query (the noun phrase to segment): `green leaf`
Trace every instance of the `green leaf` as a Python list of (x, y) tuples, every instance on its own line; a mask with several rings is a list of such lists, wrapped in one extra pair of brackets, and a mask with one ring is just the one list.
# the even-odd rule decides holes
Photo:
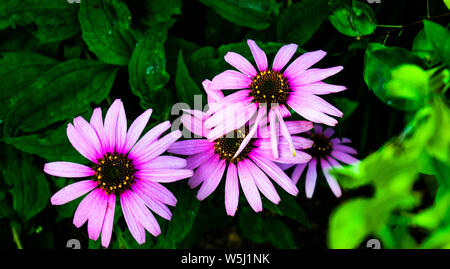
[(329, 17), (331, 24), (340, 32), (348, 36), (354, 37), (372, 34), (376, 28), (376, 21), (375, 16), (371, 8), (367, 4), (354, 0), (352, 2), (352, 6), (349, 5), (345, 5), (333, 11), (333, 12)]
[(59, 64), (48, 70), (39, 77), (35, 82), (25, 89), (17, 93), (14, 97), (20, 105), (12, 108), (7, 115), (4, 128), (5, 134), (11, 134), (16, 130), (21, 130), (27, 132), (33, 132), (59, 121), (69, 119), (79, 115), (89, 109), (90, 103), (98, 104), (108, 95), (113, 83), (117, 69), (99, 62), (74, 59)]
[(167, 224), (166, 230), (160, 238), (158, 238), (158, 242), (155, 248), (173, 249), (177, 248), (182, 241), (188, 234), (192, 228), (197, 215), (199, 209), (200, 203), (196, 198), (195, 193), (184, 185), (183, 184), (179, 184), (176, 192), (175, 192), (178, 202), (176, 206), (173, 211), (173, 217), (171, 221)]
[(41, 40), (41, 42), (46, 43), (63, 40), (69, 38), (79, 32), (80, 28), (77, 18), (77, 7), (68, 3), (66, 0), (23, 0), (19, 1), (11, 0), (5, 0), (0, 3), (0, 29), (5, 29), (8, 27), (22, 26), (34, 23), (37, 27), (33, 34)]
[(254, 29), (261, 30), (265, 29), (269, 27), (272, 15), (278, 14), (278, 7), (276, 1), (272, 0), (200, 0), (198, 1), (211, 8), (225, 19), (240, 26), (242, 26)]
[(438, 55), (437, 54), (434, 50), (433, 46), (427, 37), (424, 30), (422, 29), (416, 36), (414, 39), (412, 47), (412, 51), (419, 57), (424, 60), (428, 67), (430, 67), (434, 65), (439, 59)]
[(164, 103), (164, 99), (171, 93), (162, 88), (169, 82), (169, 75), (166, 70), (166, 59), (164, 47), (164, 44), (167, 38), (167, 30), (172, 25), (173, 21), (168, 21), (151, 28), (146, 32), (141, 40), (139, 40), (134, 50), (128, 67), (129, 75), (129, 82), (133, 93), (140, 98), (143, 108), (152, 107), (156, 105), (163, 111), (168, 104)]
[(338, 108), (343, 112), (343, 115), (342, 120), (344, 120), (348, 118), (355, 110), (358, 106), (358, 102), (354, 101), (344, 97), (340, 98), (336, 97), (332, 99)]
[(323, 21), (328, 17), (330, 10), (328, 3), (328, 0), (303, 0), (302, 2), (293, 4), (282, 11), (277, 23), (277, 37), (279, 42), (292, 42), (301, 46), (306, 43), (319, 28)]
[(243, 208), (239, 215), (239, 223), (242, 234), (247, 238), (254, 242), (259, 244), (267, 242), (271, 243), (275, 248), (286, 249), (292, 249), (296, 248), (292, 233), (289, 229), (285, 223), (277, 219), (271, 218), (266, 219), (255, 213), (247, 208)]
[(428, 20), (424, 20), (424, 30), (427, 37), (436, 52), (440, 57), (441, 61), (449, 66), (450, 66), (450, 34), (449, 30), (438, 24)]
[(130, 59), (131, 53), (135, 45), (135, 40), (130, 30), (131, 24), (131, 15), (125, 3), (117, 0), (85, 0), (80, 3), (79, 19), (82, 31), (82, 36), (91, 51), (96, 54), (99, 59), (106, 63), (120, 65), (127, 65)]
[(55, 130), (50, 130), (40, 134), (34, 134), (26, 136), (14, 137), (8, 137), (3, 139), (4, 142), (13, 146), (21, 151), (37, 155), (50, 162), (55, 161), (66, 161), (78, 163), (85, 163), (86, 159), (74, 149), (67, 137), (66, 130), (68, 125), (64, 124)]
[(312, 227), (311, 226), (308, 218), (305, 212), (304, 211), (297, 202), (295, 197), (284, 192), (280, 191), (279, 193), (281, 200), (279, 204), (278, 205), (279, 211), (282, 213), (279, 215), (285, 216), (294, 220), (308, 228)]
[(175, 81), (176, 91), (178, 98), (182, 101), (188, 104), (192, 107), (194, 104), (194, 95), (198, 95), (202, 96), (202, 92), (200, 89), (190, 76), (187, 68), (184, 62), (181, 49), (178, 56), (176, 75)]
[(37, 168), (33, 163), (33, 159), (31, 155), (21, 154), (14, 154), (17, 158), (8, 158), (2, 170), (3, 177), (13, 184), (10, 192), (13, 198), (13, 208), (17, 213), (23, 222), (26, 222), (43, 210), (49, 202), (50, 194), (50, 189), (43, 172), (42, 169)]
[(156, 23), (164, 22), (172, 18), (173, 15), (181, 15), (182, 0), (167, 0), (163, 1), (159, 0), (128, 0), (127, 3), (129, 7), (131, 12), (134, 16), (139, 18), (143, 23), (151, 27)]
[[(393, 107), (401, 110), (412, 111), (416, 110), (421, 107), (421, 103), (416, 102), (409, 99), (401, 98), (394, 95), (388, 90), (386, 85), (392, 78), (392, 73), (395, 68), (401, 65), (409, 63), (410, 64), (421, 65), (421, 60), (410, 52), (409, 51), (399, 47), (385, 47), (380, 44), (371, 43), (366, 51), (364, 62), (364, 79), (369, 88), (373, 91), (378, 98), (385, 103)], [(399, 73), (398, 77), (403, 77), (403, 74)]]
[(443, 0), (448, 9), (450, 10), (450, 0)]
[(5, 53), (0, 60), (0, 79), (2, 82), (2, 87), (0, 90), (0, 119), (4, 121), (7, 111), (19, 104), (18, 94), (26, 88), (42, 75), (46, 71), (58, 63), (57, 60), (43, 56), (39, 54), (28, 52), (16, 52), (12, 53)]

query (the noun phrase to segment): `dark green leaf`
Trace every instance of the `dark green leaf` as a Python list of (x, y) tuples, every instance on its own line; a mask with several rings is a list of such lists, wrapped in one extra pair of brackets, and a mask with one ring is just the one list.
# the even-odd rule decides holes
[(278, 7), (276, 1), (272, 0), (198, 0), (202, 3), (208, 6), (218, 13), (222, 17), (238, 25), (260, 30), (265, 29), (270, 26), (271, 15), (277, 15), (278, 11)]
[(424, 23), (424, 30), (427, 37), (429, 41), (432, 45), (434, 49), (444, 63), (450, 66), (450, 34), (449, 30), (438, 24), (434, 22), (426, 20)]
[(4, 29), (8, 27), (15, 27), (18, 25), (26, 25), (32, 23), (36, 24), (37, 29), (32, 33), (42, 41), (45, 43), (63, 40), (75, 35), (79, 30), (79, 26), (76, 15), (77, 11), (77, 7), (68, 3), (66, 0), (23, 0), (19, 1), (11, 0), (7, 0), (0, 3), (0, 29)]
[(333, 98), (334, 103), (335, 103), (337, 108), (341, 110), (343, 113), (342, 121), (343, 120), (344, 120), (350, 116), (355, 110), (358, 106), (358, 103), (355, 101), (342, 97), (344, 98)]
[(108, 95), (114, 80), (117, 69), (99, 62), (75, 59), (66, 61), (53, 67), (40, 76), (35, 82), (25, 89), (14, 96), (20, 104), (9, 111), (5, 121), (5, 133), (10, 134), (15, 130), (22, 130), (26, 132), (33, 132), (56, 122), (63, 120), (70, 119), (80, 114), (89, 109), (90, 103), (99, 103)]
[(100, 60), (106, 63), (121, 65), (127, 65), (130, 59), (131, 53), (135, 45), (135, 40), (130, 30), (131, 24), (131, 15), (126, 4), (117, 0), (87, 0), (81, 1), (79, 15), (79, 19), (82, 31), (82, 36), (91, 51), (95, 53)]
[(194, 98), (196, 94), (202, 96), (202, 92), (195, 82), (194, 82), (190, 76), (187, 68), (184, 62), (181, 49), (178, 56), (176, 76), (175, 80), (176, 92), (179, 99), (184, 102), (188, 104), (192, 107), (194, 104)]
[(376, 22), (374, 14), (370, 6), (364, 3), (358, 1), (352, 0), (352, 6), (346, 5), (335, 10), (333, 12), (329, 17), (331, 24), (340, 32), (348, 36), (354, 37), (358, 36), (367, 35), (373, 33), (376, 27)]
[(280, 42), (292, 42), (301, 46), (306, 43), (319, 28), (323, 21), (328, 17), (330, 10), (328, 0), (303, 0), (302, 2), (294, 4), (286, 8), (281, 14), (277, 23), (277, 37)]
[(173, 15), (177, 15), (181, 14), (182, 0), (167, 0), (163, 1), (159, 0), (128, 0), (127, 3), (133, 15), (137, 17), (145, 24), (151, 27), (156, 23), (164, 22), (172, 18)]
[(57, 60), (43, 56), (42, 55), (29, 52), (20, 52), (16, 53), (6, 53), (1, 56), (3, 56), (0, 60), (0, 79), (2, 82), (2, 88), (0, 91), (0, 119), (4, 120), (6, 114), (9, 109), (16, 106), (20, 100), (18, 97), (20, 93), (42, 75), (46, 71), (58, 63)]

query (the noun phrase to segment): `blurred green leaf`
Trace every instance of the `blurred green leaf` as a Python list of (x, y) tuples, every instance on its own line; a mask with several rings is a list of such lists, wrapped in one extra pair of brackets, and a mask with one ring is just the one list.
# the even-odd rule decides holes
[(0, 79), (2, 82), (2, 87), (0, 90), (0, 119), (4, 120), (8, 110), (18, 105), (20, 100), (18, 97), (21, 92), (41, 76), (46, 71), (58, 63), (57, 60), (43, 56), (39, 54), (28, 52), (15, 52), (13, 53), (4, 53), (0, 61)]
[(59, 64), (48, 70), (39, 77), (35, 82), (25, 89), (17, 93), (11, 98), (15, 98), (20, 105), (12, 107), (5, 120), (5, 124), (4, 128), (5, 134), (13, 134), (15, 130), (21, 130), (27, 132), (34, 132), (56, 122), (74, 117), (89, 109), (90, 103), (100, 103), (108, 94), (112, 86), (117, 70), (117, 68), (95, 61), (90, 61), (74, 59)]
[(348, 5), (343, 6), (334, 10), (332, 14), (329, 17), (331, 24), (340, 32), (348, 36), (354, 37), (372, 34), (376, 28), (376, 21), (375, 16), (370, 6), (364, 3), (354, 0), (352, 2), (352, 6)]
[[(133, 93), (141, 99), (141, 105), (145, 108), (151, 107), (156, 108), (155, 106), (161, 110), (165, 110), (167, 100), (169, 92), (163, 89), (169, 80), (169, 75), (166, 71), (166, 59), (164, 45), (167, 38), (167, 30), (172, 25), (173, 20), (158, 24), (146, 31), (143, 38), (139, 40), (134, 50), (128, 67), (129, 75), (129, 82)], [(162, 113), (154, 113), (161, 117)]]
[(286, 249), (291, 249), (296, 248), (292, 233), (289, 229), (285, 223), (277, 219), (271, 218), (263, 218), (258, 214), (254, 212), (247, 208), (243, 208), (239, 215), (239, 223), (242, 234), (247, 238), (254, 242), (259, 244), (267, 242), (272, 244), (275, 248)]
[(306, 43), (319, 28), (323, 21), (329, 16), (330, 8), (327, 0), (305, 0), (287, 7), (282, 11), (277, 23), (277, 37), (279, 42), (292, 42), (301, 46)]
[(127, 5), (129, 6), (130, 10), (134, 17), (138, 17), (143, 23), (151, 27), (156, 23), (164, 22), (172, 18), (173, 15), (181, 15), (182, 0), (167, 0), (163, 1), (159, 0), (128, 0)]
[(178, 248), (179, 244), (185, 239), (188, 234), (193, 227), (194, 222), (196, 219), (197, 214), (200, 204), (199, 200), (196, 199), (196, 194), (191, 190), (184, 185), (179, 184), (176, 193), (175, 192), (178, 202), (176, 206), (173, 211), (173, 216), (171, 220), (166, 227), (166, 231), (163, 231), (163, 235), (160, 236), (157, 243), (155, 247), (157, 248), (172, 249)]
[(436, 52), (440, 57), (443, 63), (450, 67), (450, 34), (449, 30), (438, 24), (428, 20), (424, 20), (424, 30), (427, 37)]
[(354, 101), (344, 97), (340, 98), (336, 97), (332, 99), (336, 105), (336, 107), (342, 111), (343, 113), (342, 121), (348, 118), (355, 110), (358, 106), (358, 102)]
[(413, 43), (412, 48), (413, 53), (419, 57), (424, 60), (428, 67), (430, 67), (434, 65), (438, 59), (439, 58), (437, 54), (434, 50), (433, 46), (427, 37), (424, 30), (422, 29), (416, 36), (414, 39)]
[[(404, 64), (413, 64), (421, 66), (421, 60), (409, 51), (399, 47), (387, 47), (372, 42), (366, 50), (364, 62), (364, 71), (363, 73), (365, 82), (368, 86), (380, 100), (389, 105), (400, 110), (413, 111), (421, 107), (421, 103), (416, 102), (409, 99), (401, 98), (391, 94), (386, 85), (392, 78), (392, 72), (397, 67)], [(400, 71), (398, 77), (405, 77)]]
[(200, 89), (190, 76), (187, 68), (184, 62), (181, 49), (178, 56), (176, 75), (175, 81), (176, 91), (178, 97), (181, 101), (186, 103), (193, 107), (194, 103), (194, 95), (198, 95), (202, 96), (202, 92)]
[(13, 27), (27, 25), (33, 22), (37, 27), (33, 34), (41, 40), (41, 42), (46, 43), (64, 40), (78, 33), (80, 29), (77, 17), (77, 7), (68, 3), (66, 0), (25, 0), (18, 1), (12, 0), (5, 0), (0, 3), (0, 29), (4, 29), (8, 27)]
[(120, 65), (127, 65), (130, 59), (132, 51), (136, 43), (130, 29), (131, 25), (131, 15), (126, 4), (117, 0), (85, 0), (80, 3), (79, 19), (82, 31), (82, 36), (91, 51), (96, 54), (99, 59), (106, 63)]
[(254, 29), (261, 30), (268, 28), (270, 24), (271, 17), (278, 14), (278, 6), (275, 0), (198, 0), (203, 4), (210, 7), (222, 17), (238, 25)]

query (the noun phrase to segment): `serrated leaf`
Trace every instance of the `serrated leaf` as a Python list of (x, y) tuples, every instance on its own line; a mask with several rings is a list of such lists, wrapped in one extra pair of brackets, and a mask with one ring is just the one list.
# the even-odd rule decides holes
[(79, 19), (81, 26), (83, 39), (86, 43), (91, 51), (96, 54), (99, 59), (106, 63), (120, 65), (127, 65), (130, 59), (132, 51), (135, 45), (135, 40), (130, 30), (131, 24), (131, 14), (126, 4), (117, 0), (85, 0), (80, 3)]
[(254, 29), (261, 30), (265, 29), (269, 27), (272, 15), (276, 15), (278, 12), (278, 7), (276, 1), (272, 0), (200, 0), (198, 1), (211, 8), (225, 19), (238, 25)]
[(292, 42), (301, 46), (306, 43), (319, 28), (323, 21), (328, 17), (330, 11), (328, 0), (305, 0), (301, 2), (293, 4), (282, 11), (277, 23), (277, 37), (279, 42)]
[(66, 0), (23, 0), (19, 1), (11, 0), (7, 0), (0, 3), (0, 29), (5, 29), (8, 27), (13, 27), (27, 25), (33, 22), (38, 28), (32, 33), (44, 43), (64, 40), (78, 33), (80, 29), (76, 14), (77, 14), (77, 7), (68, 3)]
[(359, 36), (372, 34), (376, 28), (376, 21), (375, 16), (371, 8), (366, 4), (358, 1), (352, 0), (352, 6), (348, 5), (343, 6), (334, 10), (332, 14), (329, 17), (331, 24), (340, 32), (348, 36), (354, 37)]
[(112, 86), (117, 70), (118, 69), (97, 61), (91, 61), (75, 59), (66, 61), (55, 66), (44, 73), (32, 84), (15, 96), (21, 105), (13, 107), (9, 112), (5, 120), (4, 132), (8, 136), (19, 130), (26, 132), (33, 132), (43, 128), (53, 123), (63, 120), (70, 119), (88, 110), (91, 103), (97, 104), (106, 98)]

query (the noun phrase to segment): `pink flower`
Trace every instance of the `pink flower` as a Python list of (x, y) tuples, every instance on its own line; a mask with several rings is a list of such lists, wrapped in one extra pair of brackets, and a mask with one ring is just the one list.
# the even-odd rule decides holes
[[(269, 200), (276, 204), (281, 200), (270, 178), (291, 195), (298, 195), (298, 190), (291, 180), (274, 162), (283, 163), (304, 163), (310, 160), (311, 156), (301, 151), (294, 157), (288, 152), (288, 142), (283, 138), (279, 139), (280, 157), (274, 161), (271, 152), (270, 131), (266, 128), (260, 128), (253, 134), (249, 134), (249, 128), (242, 128), (212, 141), (205, 139), (193, 139), (176, 142), (169, 147), (168, 152), (181, 155), (187, 155), (187, 169), (194, 169), (194, 175), (187, 181), (190, 187), (195, 188), (201, 185), (197, 194), (198, 200), (203, 200), (216, 190), (224, 174), (225, 176), (225, 207), (228, 215), (234, 216), (238, 206), (240, 185), (248, 202), (255, 212), (262, 212), (262, 204), (260, 192)], [(203, 125), (210, 117), (205, 113), (195, 110), (183, 115), (181, 119), (184, 127), (194, 134), (200, 137), (207, 137), (210, 130)], [(312, 122), (296, 121), (294, 122), (286, 122), (287, 130), (292, 134), (304, 132), (312, 128)], [(292, 142), (297, 150), (312, 147), (312, 141), (301, 137), (295, 137)], [(213, 107), (220, 97), (208, 94), (209, 104)], [(246, 147), (236, 156), (236, 152), (244, 140), (248, 140)], [(260, 121), (267, 123), (267, 118)]]
[(159, 139), (162, 134), (171, 127), (170, 122), (164, 122), (151, 129), (139, 140), (140, 136), (146, 125), (152, 113), (151, 109), (147, 110), (135, 120), (127, 131), (127, 122), (124, 108), (122, 103), (118, 98), (108, 110), (103, 123), (101, 108), (95, 108), (89, 123), (82, 117), (74, 118), (74, 124), (69, 123), (67, 129), (68, 138), (75, 149), (94, 164), (90, 166), (68, 162), (54, 162), (45, 164), (44, 171), (48, 174), (55, 176), (71, 178), (89, 178), (69, 185), (60, 190), (51, 197), (51, 204), (56, 205), (65, 204), (87, 193), (86, 197), (81, 201), (74, 215), (73, 223), (78, 229), (87, 221), (88, 234), (90, 239), (97, 240), (100, 235), (102, 246), (108, 247), (111, 238), (116, 200), (116, 195), (119, 195), (123, 214), (131, 233), (139, 244), (145, 243), (145, 230), (149, 231), (152, 235), (157, 236), (161, 233), (160, 227), (151, 211), (170, 221), (172, 214), (166, 205), (175, 206), (177, 201), (173, 194), (159, 183), (173, 182), (193, 175), (192, 170), (183, 169), (186, 165), (186, 161), (182, 158), (161, 155), (173, 143), (181, 137), (181, 133), (177, 130)]
[[(242, 113), (242, 117), (227, 117), (228, 124), (219, 125), (220, 121), (212, 120), (206, 122), (205, 126), (214, 130), (206, 137), (212, 141), (242, 126), (242, 122), (246, 122), (256, 113), (266, 113), (266, 107), (263, 108), (257, 104), (267, 104), (269, 121), (272, 128), (280, 128), (282, 134), (289, 142), (291, 152), (295, 155), (295, 151), (285, 125), (283, 118), (290, 116), (289, 107), (308, 120), (317, 123), (321, 123), (332, 126), (337, 125), (337, 120), (329, 116), (342, 117), (342, 112), (316, 95), (320, 95), (344, 91), (346, 87), (324, 83), (322, 80), (335, 74), (342, 70), (343, 66), (338, 66), (324, 69), (310, 68), (327, 54), (321, 50), (305, 53), (297, 58), (285, 69), (284, 68), (298, 49), (296, 44), (289, 44), (281, 47), (276, 55), (271, 68), (268, 65), (267, 56), (252, 39), (247, 41), (257, 66), (258, 70), (244, 57), (234, 52), (228, 52), (224, 57), (227, 62), (238, 70), (226, 70), (213, 78), (211, 85), (206, 85), (212, 90), (240, 90), (225, 97), (220, 101), (221, 105), (212, 109), (208, 114), (221, 114), (221, 110), (227, 106), (227, 114)], [(272, 147), (274, 158), (278, 157), (278, 151), (275, 140)], [(247, 145), (243, 144), (238, 153)], [(253, 127), (257, 128), (258, 122)], [(273, 140), (277, 137), (273, 136)]]
[[(292, 175), (292, 181), (296, 185), (307, 165), (308, 167), (306, 174), (305, 189), (307, 198), (311, 198), (313, 195), (316, 183), (317, 175), (317, 166), (320, 162), (321, 169), (332, 191), (336, 197), (341, 197), (341, 189), (335, 178), (329, 173), (329, 170), (334, 167), (341, 167), (341, 165), (338, 161), (347, 164), (353, 164), (359, 161), (359, 160), (352, 156), (357, 154), (357, 151), (353, 148), (343, 144), (352, 142), (347, 138), (331, 138), (335, 131), (331, 128), (328, 128), (323, 131), (322, 127), (318, 125), (314, 125), (314, 133), (309, 133), (309, 138), (314, 141), (313, 146), (305, 151), (311, 155), (312, 159), (307, 163), (295, 165)], [(285, 170), (290, 166), (284, 166)]]

